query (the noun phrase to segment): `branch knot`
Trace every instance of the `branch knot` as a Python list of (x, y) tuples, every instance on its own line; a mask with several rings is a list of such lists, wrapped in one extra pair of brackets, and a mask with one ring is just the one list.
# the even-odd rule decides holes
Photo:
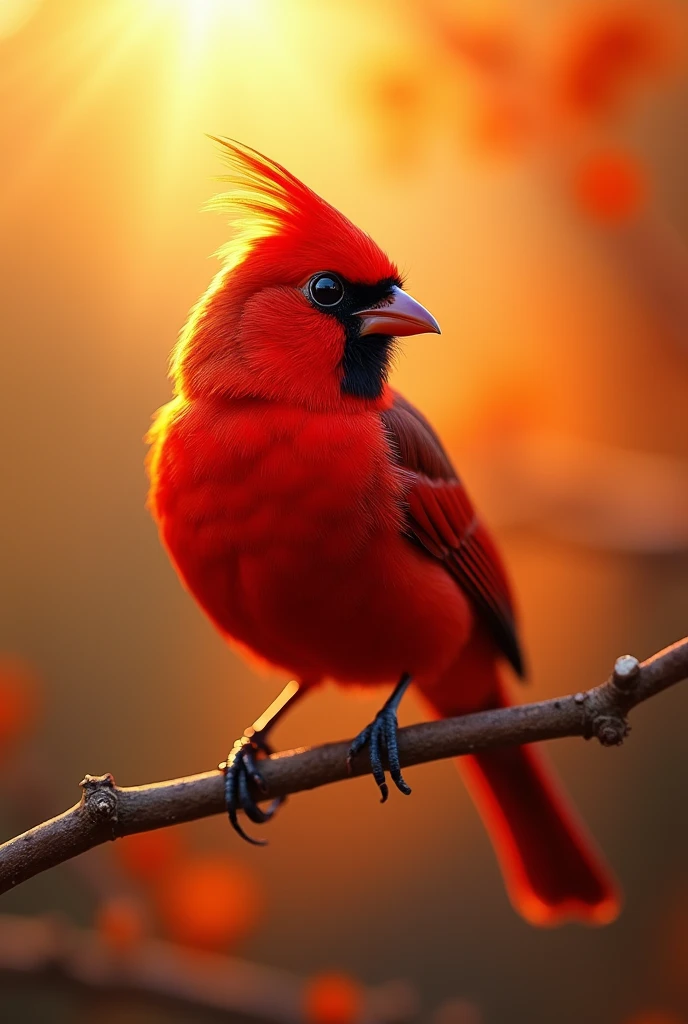
[(103, 823), (111, 823), (114, 839), (116, 822), (118, 817), (118, 797), (114, 778), (109, 772), (101, 776), (86, 775), (80, 784), (83, 790), (82, 801), (82, 806), (89, 815), (97, 821)]
[(619, 714), (603, 714), (595, 717), (592, 722), (592, 727), (594, 734), (603, 746), (621, 745), (630, 731), (630, 727), (626, 719)]

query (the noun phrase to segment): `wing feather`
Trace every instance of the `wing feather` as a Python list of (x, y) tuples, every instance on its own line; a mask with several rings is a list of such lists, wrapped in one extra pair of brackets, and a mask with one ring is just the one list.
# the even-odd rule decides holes
[(436, 433), (424, 416), (399, 394), (395, 394), (393, 406), (380, 415), (393, 453), (409, 476), (410, 485), (407, 497), (407, 535), (431, 556), (441, 562), (469, 597), (491, 632), (499, 648), (521, 677), (525, 673), (517, 634), (512, 598), (505, 570), (490, 535), (478, 518), (469, 497)]

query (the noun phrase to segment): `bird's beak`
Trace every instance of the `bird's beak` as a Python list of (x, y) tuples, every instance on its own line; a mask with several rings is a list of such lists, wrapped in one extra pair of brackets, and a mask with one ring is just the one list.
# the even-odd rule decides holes
[(428, 310), (399, 287), (394, 285), (385, 304), (355, 313), (361, 320), (360, 336), (375, 334), (401, 337), (425, 333), (441, 333), (438, 323)]

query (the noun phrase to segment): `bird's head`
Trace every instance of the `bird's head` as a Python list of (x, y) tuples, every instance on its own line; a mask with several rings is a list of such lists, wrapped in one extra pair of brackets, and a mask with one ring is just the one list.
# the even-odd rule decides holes
[(394, 340), (400, 336), (440, 331), (436, 321), (427, 310), (402, 290), (398, 269), (366, 234), (277, 163), (236, 142), (218, 139), (231, 172), (223, 178), (231, 187), (210, 205), (230, 213), (235, 229), (233, 241), (220, 251), (223, 267), (192, 312), (175, 350), (171, 367), (178, 394), (186, 399), (206, 395), (280, 400), (317, 409), (349, 408), (382, 402)]

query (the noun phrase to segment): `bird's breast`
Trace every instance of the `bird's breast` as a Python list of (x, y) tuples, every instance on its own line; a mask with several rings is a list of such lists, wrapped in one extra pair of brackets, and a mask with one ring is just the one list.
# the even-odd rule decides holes
[(374, 538), (400, 532), (402, 480), (390, 462), (383, 431), (376, 415), (324, 415), (266, 402), (209, 403), (193, 402), (158, 436), (152, 458), (151, 503), (165, 542), (182, 575), (195, 592), (200, 585), (193, 581), (217, 571), (231, 575), (235, 593), (259, 588), (266, 601), (274, 593), (308, 587), (310, 593), (328, 585), (354, 561), (364, 556)]

